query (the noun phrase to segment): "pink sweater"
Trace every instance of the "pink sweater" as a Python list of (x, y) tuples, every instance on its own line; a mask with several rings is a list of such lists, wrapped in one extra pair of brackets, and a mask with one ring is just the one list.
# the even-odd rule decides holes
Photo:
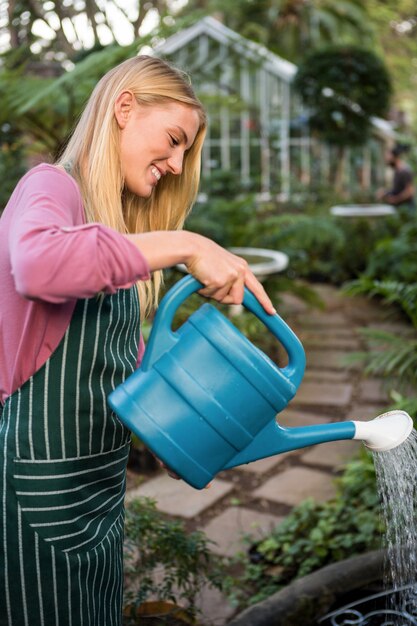
[[(149, 269), (145, 259), (135, 246), (124, 236), (100, 224), (94, 223), (86, 224), (80, 191), (74, 179), (61, 169), (47, 164), (41, 164), (28, 172), (17, 185), (0, 219), (0, 399), (1, 403), (43, 365), (58, 345), (68, 327), (77, 299), (91, 297), (101, 291), (111, 295), (120, 288), (132, 286), (137, 280), (149, 278)], [(142, 341), (137, 359), (139, 363), (143, 350)]]

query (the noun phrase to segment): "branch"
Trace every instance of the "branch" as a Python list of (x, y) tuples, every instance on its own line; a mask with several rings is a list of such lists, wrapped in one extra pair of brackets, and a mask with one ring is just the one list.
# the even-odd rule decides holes
[(10, 44), (12, 48), (18, 48), (20, 43), (18, 33), (18, 28), (15, 27), (13, 23), (14, 13), (16, 5), (16, 0), (9, 0), (7, 11), (8, 17), (8, 25), (10, 37)]
[[(55, 38), (56, 42), (69, 57), (74, 53), (74, 48), (68, 40), (62, 27), (62, 21), (67, 15), (62, 12), (58, 2), (55, 2), (55, 12), (58, 18), (60, 25), (60, 29), (56, 30), (50, 25), (46, 16), (46, 13), (43, 8), (41, 3), (36, 0), (26, 0), (29, 8), (34, 17), (44, 22), (55, 34)], [(52, 40), (50, 47), (53, 47)]]
[[(139, 31), (146, 16), (150, 8), (154, 8), (153, 3), (147, 3), (140, 0), (137, 0), (137, 5), (138, 17), (132, 23), (134, 30), (134, 35), (136, 39), (139, 35)], [(145, 6), (148, 7), (149, 8), (145, 8)]]
[(97, 29), (97, 24), (95, 16), (98, 8), (94, 0), (85, 0), (85, 11), (89, 22), (93, 32), (94, 38), (94, 46), (100, 41)]

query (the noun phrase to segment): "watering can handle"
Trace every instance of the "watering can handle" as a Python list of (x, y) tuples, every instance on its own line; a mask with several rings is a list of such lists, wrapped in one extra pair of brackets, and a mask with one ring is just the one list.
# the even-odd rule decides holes
[[(203, 289), (204, 285), (191, 275), (187, 275), (176, 284), (162, 299), (155, 317), (152, 330), (141, 366), (141, 369), (145, 371), (179, 340), (172, 330), (172, 325), (175, 313), (181, 304), (196, 291)], [(251, 292), (245, 287), (243, 305), (257, 317), (279, 340), (287, 351), (289, 359), (286, 367), (280, 371), (298, 387), (302, 379), (305, 367), (305, 355), (303, 347), (298, 338), (278, 314), (269, 315)]]

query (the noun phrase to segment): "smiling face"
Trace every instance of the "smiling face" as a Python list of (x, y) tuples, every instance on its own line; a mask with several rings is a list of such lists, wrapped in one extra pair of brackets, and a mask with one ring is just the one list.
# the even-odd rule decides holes
[(178, 102), (171, 102), (166, 104), (147, 106), (140, 106), (130, 92), (123, 92), (116, 103), (115, 114), (120, 130), (120, 158), (122, 173), (126, 186), (132, 193), (145, 198), (149, 197), (163, 176), (181, 174), (185, 152), (191, 147), (196, 137), (200, 124), (199, 115), (196, 109)]

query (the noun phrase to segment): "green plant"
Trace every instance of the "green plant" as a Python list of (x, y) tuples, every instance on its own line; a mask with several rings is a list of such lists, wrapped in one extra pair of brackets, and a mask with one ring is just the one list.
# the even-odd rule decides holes
[(337, 481), (337, 496), (325, 503), (319, 503), (309, 499), (298, 505), (268, 537), (252, 545), (247, 555), (240, 555), (239, 561), (244, 567), (243, 574), (236, 579), (231, 577), (228, 581), (228, 587), (231, 594), (242, 605), (256, 603), (296, 579), (333, 562), (380, 547), (381, 543), (382, 522), (379, 513), (379, 500), (376, 487), (375, 472), (371, 454), (362, 449), (360, 454), (347, 464), (344, 473)]
[(138, 498), (131, 502), (126, 508), (125, 541), (125, 569), (126, 577), (125, 604), (132, 606), (132, 610), (149, 599), (168, 600), (176, 603), (185, 602), (188, 613), (193, 617), (197, 613), (196, 598), (202, 587), (208, 584), (220, 589), (222, 588), (223, 569), (219, 559), (215, 559), (209, 549), (209, 541), (202, 531), (188, 533), (181, 522), (167, 519), (158, 511), (153, 500), (146, 498)]
[(23, 142), (21, 137), (12, 125), (5, 123), (0, 126), (0, 179), (2, 183), (0, 191), (0, 214), (7, 203), (12, 192), (19, 178), (25, 173), (25, 169), (23, 165)]
[[(242, 246), (269, 248), (284, 251), (290, 258), (290, 272), (292, 277), (329, 279), (335, 282), (340, 282), (353, 276), (352, 271), (345, 267), (350, 257), (346, 255), (346, 239), (342, 226), (328, 215), (306, 214), (294, 211), (290, 213), (278, 214), (276, 208), (266, 205), (257, 205), (253, 196), (245, 195), (233, 200), (218, 198), (209, 198), (208, 202), (196, 206), (187, 221), (187, 228), (214, 239), (220, 244), (227, 247)], [(362, 246), (362, 253), (360, 258), (364, 258), (367, 248)]]
[(368, 264), (364, 273), (366, 277), (376, 280), (393, 280), (409, 284), (414, 283), (417, 272), (417, 221), (407, 221), (395, 228), (391, 228), (388, 234), (377, 241), (369, 258)]
[(252, 245), (254, 234), (259, 230), (258, 218), (254, 196), (248, 194), (234, 198), (213, 196), (205, 203), (197, 204), (188, 218), (186, 224), (187, 229), (204, 235), (215, 240), (219, 244), (226, 247), (235, 246), (245, 246)]
[(401, 309), (408, 318), (415, 329), (417, 330), (417, 286), (414, 282), (409, 284), (392, 280), (381, 281), (371, 279), (366, 276), (362, 276), (357, 280), (345, 285), (345, 292), (351, 295), (367, 295), (370, 297), (380, 297), (388, 304), (395, 304)]
[(391, 391), (391, 396), (393, 403), (391, 408), (394, 410), (396, 409), (406, 411), (413, 419), (415, 428), (417, 421), (417, 399), (415, 396), (409, 397), (403, 395), (397, 391)]
[(417, 381), (417, 334), (408, 336), (394, 334), (383, 330), (362, 328), (361, 333), (368, 341), (370, 350), (366, 353), (355, 353), (357, 359), (365, 363), (365, 373), (373, 375), (381, 376), (389, 380), (389, 384), (392, 389), (396, 386), (400, 389), (405, 389), (407, 385), (414, 386)]
[(392, 88), (390, 77), (383, 61), (370, 50), (351, 45), (333, 46), (313, 52), (305, 58), (299, 67), (293, 86), (300, 94), (305, 104), (311, 109), (310, 123), (312, 128), (318, 131), (326, 141), (342, 146), (363, 144), (367, 140), (371, 126), (371, 116), (384, 116), (388, 110)]
[(258, 240), (262, 237), (264, 246), (281, 250), (289, 256), (290, 260), (289, 271), (293, 277), (327, 280), (337, 282), (347, 277), (342, 263), (335, 264), (335, 259), (342, 259), (346, 245), (345, 236), (341, 226), (328, 216), (295, 213), (291, 214), (287, 213), (282, 215), (270, 215), (265, 217), (262, 226), (262, 231), (259, 235)]
[(380, 376), (384, 378), (393, 400), (393, 409), (398, 408), (406, 411), (417, 420), (417, 400), (414, 394), (407, 398), (407, 390), (416, 388), (417, 382), (417, 286), (413, 283), (409, 284), (393, 280), (379, 281), (364, 275), (357, 280), (345, 285), (345, 292), (351, 295), (364, 295), (381, 299), (383, 303), (393, 304), (400, 308), (410, 322), (409, 332), (406, 327), (403, 333), (394, 333), (382, 329), (368, 328), (362, 328), (360, 332), (368, 342), (368, 350), (364, 352), (355, 352), (345, 358), (347, 363), (360, 362), (365, 365), (365, 373)]
[(64, 71), (59, 67), (59, 76), (54, 78), (46, 77), (40, 74), (34, 58), (25, 47), (0, 55), (2, 64), (0, 75), (0, 96), (2, 103), (0, 110), (0, 125), (9, 124), (15, 133), (25, 138), (23, 157), (34, 153), (43, 155), (47, 158), (54, 157), (59, 153), (66, 141), (75, 121), (85, 104), (87, 98), (98, 81), (111, 67), (137, 53), (138, 47), (146, 44), (148, 38), (142, 38), (126, 46), (112, 45), (90, 53), (79, 61), (70, 71)]
[(209, 199), (218, 198), (233, 200), (239, 194), (248, 194), (248, 189), (242, 184), (240, 173), (232, 170), (228, 170), (216, 169), (211, 172), (209, 176), (202, 178), (201, 183), (202, 192), (207, 192)]

